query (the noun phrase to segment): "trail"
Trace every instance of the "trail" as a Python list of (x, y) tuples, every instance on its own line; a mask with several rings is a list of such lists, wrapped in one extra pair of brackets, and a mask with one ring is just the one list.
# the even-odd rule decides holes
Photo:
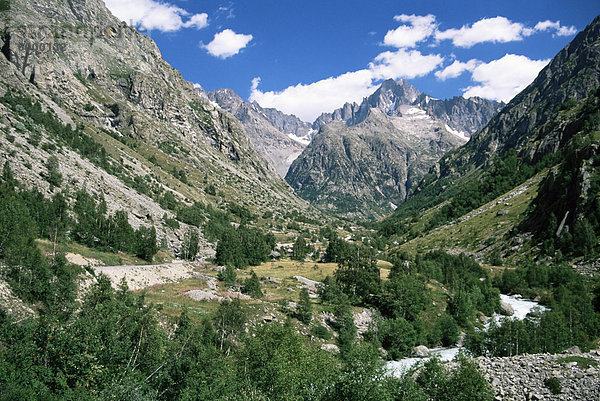
[(117, 287), (124, 277), (130, 290), (137, 290), (156, 285), (176, 282), (193, 277), (195, 268), (200, 266), (196, 263), (183, 261), (175, 261), (175, 262), (151, 265), (129, 265), (107, 266), (97, 266), (93, 267), (96, 274), (104, 274), (110, 278), (114, 287)]

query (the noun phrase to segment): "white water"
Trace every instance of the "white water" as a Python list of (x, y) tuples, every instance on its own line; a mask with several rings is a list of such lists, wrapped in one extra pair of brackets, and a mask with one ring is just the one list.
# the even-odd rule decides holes
[(501, 293), (500, 297), (502, 301), (510, 305), (513, 309), (514, 313), (511, 317), (521, 320), (525, 318), (528, 313), (535, 307), (539, 307), (542, 311), (546, 309), (536, 302), (524, 299), (522, 299), (520, 295), (514, 295), (510, 296), (502, 294)]
[[(398, 361), (389, 361), (386, 365), (389, 373), (393, 376), (398, 377), (417, 363), (429, 360), (432, 356), (437, 355), (441, 361), (445, 362), (453, 360), (458, 354), (462, 347), (454, 347), (450, 348), (445, 348), (431, 349), (429, 353), (430, 357), (415, 357), (405, 358)], [(510, 317), (521, 320), (535, 307), (539, 307), (542, 311), (546, 309), (536, 302), (528, 300), (522, 299), (520, 295), (514, 295), (510, 296), (502, 294), (500, 296), (502, 301), (510, 305), (514, 309), (514, 314)], [(493, 319), (497, 321), (503, 316), (500, 315), (494, 315)]]

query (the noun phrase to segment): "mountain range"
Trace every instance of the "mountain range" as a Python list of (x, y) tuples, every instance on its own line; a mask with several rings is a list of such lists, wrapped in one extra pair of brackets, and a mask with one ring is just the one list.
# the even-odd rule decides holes
[(319, 126), (319, 131), (304, 151), (292, 164), (285, 178), (299, 195), (323, 210), (352, 219), (369, 220), (380, 218), (392, 212), (407, 196), (433, 164), (447, 152), (465, 143), (474, 132), (483, 127), (496, 112), (502, 108), (503, 104), (477, 98), (466, 99), (458, 98), (442, 101), (423, 94), (405, 80), (387, 80), (370, 96), (364, 99), (360, 105), (347, 103), (332, 113), (321, 115), (313, 124), (313, 129)]

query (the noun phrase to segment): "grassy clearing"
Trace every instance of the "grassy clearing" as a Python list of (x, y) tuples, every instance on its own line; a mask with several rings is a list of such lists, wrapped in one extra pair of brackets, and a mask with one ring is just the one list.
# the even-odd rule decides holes
[(198, 321), (215, 311), (218, 307), (218, 302), (208, 301), (196, 301), (186, 295), (186, 292), (196, 289), (201, 289), (206, 288), (206, 283), (203, 279), (197, 278), (192, 278), (180, 282), (161, 285), (150, 287), (136, 292), (140, 293), (144, 293), (147, 302), (160, 306), (162, 314), (172, 317), (178, 317), (183, 309), (187, 308), (190, 317), (194, 320)]
[[(272, 262), (268, 262), (242, 270), (237, 270), (236, 286), (241, 286), (246, 278), (250, 277), (252, 270), (261, 278), (261, 289), (264, 295), (260, 300), (240, 300), (247, 309), (250, 320), (262, 319), (264, 314), (273, 314), (280, 320), (286, 317), (281, 313), (284, 302), (297, 302), (303, 284), (292, 277), (299, 275), (315, 281), (322, 281), (327, 275), (332, 276), (337, 268), (337, 263), (326, 263), (300, 262), (287, 259)], [(215, 301), (196, 301), (187, 296), (186, 292), (196, 289), (207, 289), (206, 281), (200, 278), (192, 278), (180, 282), (154, 286), (137, 292), (145, 294), (147, 303), (158, 304), (164, 314), (171, 317), (178, 317), (183, 308), (187, 308), (192, 319), (198, 321), (214, 312), (218, 308), (219, 302)], [(331, 309), (330, 305), (323, 305), (316, 299), (312, 299), (313, 307), (313, 316), (317, 316), (322, 311)], [(378, 265), (381, 270), (381, 278), (386, 280), (392, 263), (379, 260)], [(224, 283), (218, 282), (218, 295), (224, 297), (231, 295)], [(218, 273), (210, 269), (201, 269), (202, 273), (209, 276), (217, 277)], [(445, 303), (445, 297), (436, 290), (439, 299), (437, 303)], [(276, 280), (274, 281), (264, 280), (267, 276)], [(304, 325), (298, 323), (299, 327), (306, 329)], [(363, 308), (352, 308), (359, 312)]]
[(590, 367), (597, 367), (598, 363), (596, 360), (589, 358), (578, 356), (567, 356), (569, 357), (564, 357), (556, 359), (556, 363), (560, 364), (564, 364), (568, 363), (575, 362), (580, 369), (587, 369)]

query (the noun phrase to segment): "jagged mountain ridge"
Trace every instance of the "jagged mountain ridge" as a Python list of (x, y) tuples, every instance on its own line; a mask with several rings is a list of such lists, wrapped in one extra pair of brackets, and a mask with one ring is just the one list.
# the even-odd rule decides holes
[(363, 100), (360, 105), (356, 103), (348, 103), (331, 113), (324, 113), (315, 120), (312, 126), (314, 130), (318, 130), (323, 125), (336, 120), (344, 121), (348, 125), (358, 124), (366, 118), (370, 109), (376, 108), (389, 115), (398, 115), (400, 106), (407, 105), (413, 105), (421, 108), (431, 115), (442, 120), (452, 129), (468, 137), (485, 126), (494, 115), (504, 107), (504, 103), (492, 101), (476, 97), (470, 98), (456, 97), (444, 100), (436, 99), (420, 91), (404, 79), (396, 81), (389, 79), (382, 83), (378, 89), (371, 95)]
[[(180, 73), (163, 60), (155, 43), (112, 15), (101, 0), (53, 1), (12, 0), (9, 18), (1, 20), (0, 95), (22, 96), (40, 103), (43, 110), (50, 110), (61, 123), (78, 126), (105, 150), (111, 171), (100, 168), (74, 149), (64, 147), (41, 126), (32, 125), (27, 116), (0, 103), (0, 122), (3, 134), (0, 138), (1, 162), (9, 161), (16, 175), (26, 186), (39, 189), (48, 196), (62, 189), (72, 192), (79, 188), (105, 197), (110, 212), (120, 209), (128, 211), (131, 226), (156, 226), (160, 242), (164, 239), (170, 249), (176, 250), (180, 246), (186, 226), (175, 229), (164, 225), (163, 216), (174, 217), (173, 213), (158, 202), (165, 193), (171, 193), (176, 200), (189, 203), (195, 201), (221, 206), (234, 202), (256, 211), (267, 210), (286, 212), (296, 210), (309, 214), (314, 212), (307, 203), (296, 197), (285, 182), (267, 168), (265, 160), (253, 148), (241, 125), (228, 113), (200, 97), (191, 83), (185, 81)], [(68, 178), (61, 188), (51, 188), (44, 178), (44, 163), (52, 155), (57, 156), (61, 173)], [(44, 44), (45, 51), (31, 52), (31, 44)], [(141, 193), (136, 186), (158, 189), (156, 193)], [(206, 194), (205, 187), (212, 185), (219, 196)], [(30, 135), (39, 136), (43, 146), (34, 145)]]
[(322, 127), (301, 155), (290, 166), (286, 179), (300, 196), (322, 209), (351, 218), (367, 220), (378, 218), (393, 211), (403, 200), (429, 168), (444, 153), (464, 143), (466, 139), (447, 130), (442, 122), (428, 115), (420, 108), (405, 105), (398, 108), (400, 115), (390, 116), (376, 108), (370, 109), (366, 118), (358, 124), (348, 125), (340, 121), (334, 121)]

